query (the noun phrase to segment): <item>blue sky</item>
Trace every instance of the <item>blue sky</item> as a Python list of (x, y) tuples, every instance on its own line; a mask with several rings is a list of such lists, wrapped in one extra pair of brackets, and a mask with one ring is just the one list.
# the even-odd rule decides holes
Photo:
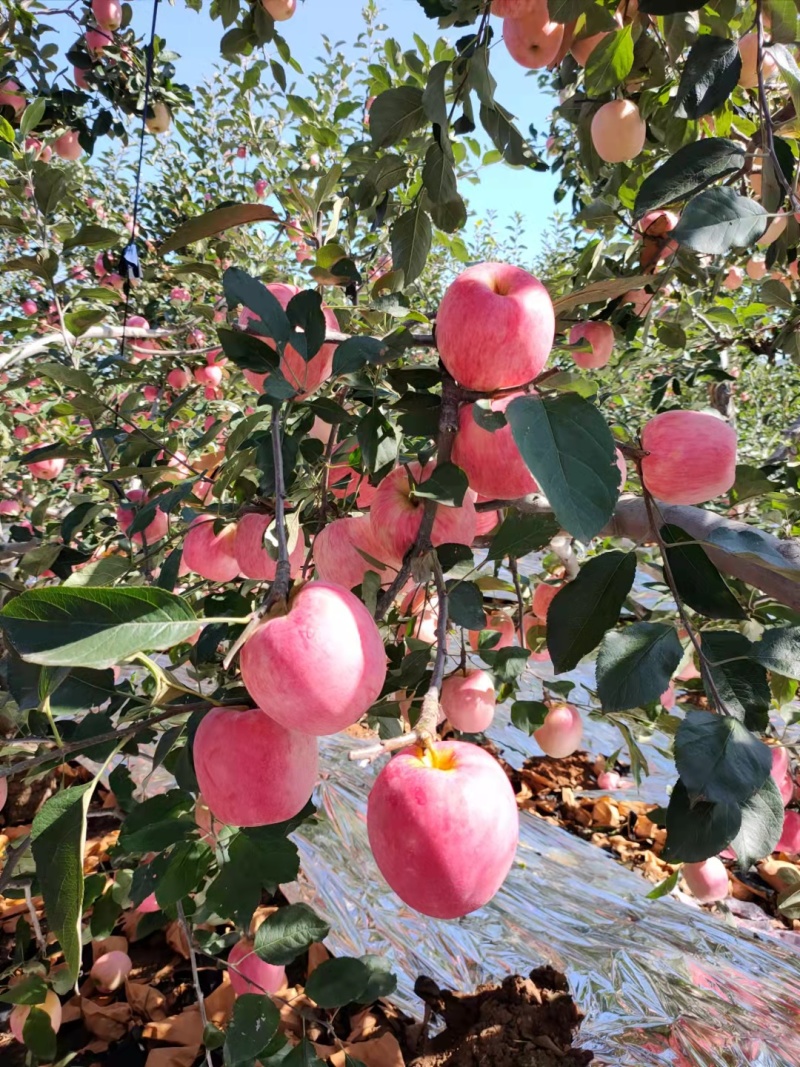
[[(551, 174), (511, 168), (502, 163), (485, 168), (479, 186), (468, 185), (464, 190), (472, 211), (480, 217), (490, 210), (496, 210), (501, 226), (515, 209), (525, 216), (525, 241), (533, 251), (553, 211), (552, 197), (556, 182)], [(185, 8), (182, 0), (176, 0), (174, 6), (162, 0), (158, 14), (158, 32), (182, 58), (178, 64), (178, 80), (193, 85), (201, 82), (214, 65), (220, 62), (218, 43), (223, 31), (220, 22), (212, 22), (205, 11), (197, 13)], [(321, 35), (325, 34), (335, 42), (353, 40), (362, 26), (361, 13), (364, 0), (300, 0), (295, 17), (281, 25), (281, 31), (304, 69), (311, 66), (318, 52)], [(555, 98), (540, 91), (534, 77), (526, 77), (526, 71), (509, 58), (500, 40), (492, 52), (492, 68), (498, 84), (497, 99), (517, 116), (518, 125), (524, 133), (532, 122), (540, 133), (547, 130), (547, 118)], [(387, 0), (382, 5), (382, 20), (403, 47), (413, 47), (413, 32), (432, 43), (440, 33), (435, 21), (427, 19), (416, 0)], [(152, 0), (133, 0), (134, 26), (139, 34), (148, 35), (152, 16)], [(465, 34), (465, 29), (451, 29), (443, 33), (452, 41)], [(495, 19), (495, 31), (499, 39), (501, 22)]]

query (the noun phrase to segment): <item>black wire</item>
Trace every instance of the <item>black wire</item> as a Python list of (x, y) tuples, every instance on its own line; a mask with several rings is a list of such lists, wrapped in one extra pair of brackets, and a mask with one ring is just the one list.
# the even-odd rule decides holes
[[(122, 263), (128, 264), (127, 256), (132, 253), (138, 269), (138, 252), (136, 235), (144, 151), (147, 128), (147, 118), (154, 61), (154, 48), (159, 0), (153, 0), (153, 11), (149, 44), (146, 49), (146, 75), (138, 160), (137, 165), (132, 216), (131, 241), (123, 252)], [(119, 358), (124, 358), (126, 339), (125, 333), (130, 307), (131, 278), (129, 269), (124, 282), (125, 301), (123, 311), (123, 335), (120, 340)]]

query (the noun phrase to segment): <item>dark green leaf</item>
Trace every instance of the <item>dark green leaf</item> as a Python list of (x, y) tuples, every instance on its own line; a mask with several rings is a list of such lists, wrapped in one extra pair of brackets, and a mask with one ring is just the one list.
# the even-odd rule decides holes
[(676, 766), (681, 779), (692, 800), (701, 799), (713, 802), (741, 804), (760, 789), (770, 774), (772, 760), (769, 748), (735, 719), (703, 710), (690, 709), (677, 730), (674, 746)]
[(756, 662), (771, 671), (795, 680), (800, 679), (800, 626), (790, 626), (788, 627), (773, 627), (765, 630), (760, 640), (750, 647), (749, 655)]
[(299, 903), (281, 907), (268, 917), (259, 927), (255, 935), (254, 947), (256, 954), (262, 959), (274, 965), (285, 965), (290, 963), (313, 943), (322, 941), (329, 933), (329, 925), (321, 919), (305, 904)]
[(505, 411), (516, 444), (529, 469), (547, 497), (559, 523), (576, 538), (588, 543), (604, 527), (611, 517), (619, 495), (619, 472), (616, 466), (614, 440), (604, 418), (593, 404), (571, 392), (554, 398), (522, 397), (513, 400)]
[(547, 615), (547, 645), (556, 673), (562, 673), (573, 669), (581, 659), (597, 646), (606, 632), (617, 624), (622, 606), (632, 587), (636, 569), (636, 557), (634, 552), (613, 551), (600, 554), (584, 563), (575, 579), (563, 585), (551, 603)]
[(65, 252), (77, 247), (85, 247), (93, 251), (103, 250), (120, 244), (120, 236), (117, 231), (95, 224), (83, 224), (75, 235), (65, 240), (63, 246)]
[(71, 982), (76, 982), (80, 970), (81, 956), (81, 923), (84, 891), (83, 858), (86, 836), (87, 812), (96, 782), (91, 782), (63, 790), (47, 800), (33, 820), (31, 835), (31, 848), (46, 910), (49, 927), (58, 939)]
[(607, 633), (601, 645), (597, 660), (597, 689), (604, 711), (629, 710), (657, 700), (668, 687), (671, 677), (679, 665), (683, 651), (675, 629), (665, 624), (641, 622), (628, 626), (624, 630)]
[(550, 516), (525, 514), (510, 509), (492, 540), (487, 557), (490, 561), (502, 559), (507, 556), (516, 559), (520, 559), (535, 551), (543, 549), (559, 532), (561, 525)]
[[(702, 647), (709, 664), (702, 663), (702, 673), (710, 675), (716, 689), (728, 712), (750, 729), (766, 729), (770, 699), (770, 692), (765, 667), (749, 659), (753, 645), (742, 635), (733, 631), (707, 631), (702, 633)], [(709, 698), (713, 702), (713, 694), (703, 678)]]
[(370, 969), (359, 959), (341, 957), (327, 960), (314, 969), (306, 983), (306, 995), (321, 1008), (326, 1009), (338, 1008), (351, 1003), (358, 1003), (370, 983), (371, 975)]
[(56, 1059), (57, 1051), (57, 1044), (56, 1035), (49, 1014), (43, 1009), (33, 1006), (23, 1024), (23, 1040), (26, 1047), (40, 1062), (51, 1063)]
[(374, 101), (369, 112), (369, 124), (373, 145), (377, 148), (386, 148), (408, 137), (426, 124), (427, 119), (423, 99), (423, 90), (408, 85), (383, 91)]
[(775, 850), (783, 829), (784, 815), (784, 807), (778, 787), (772, 777), (768, 775), (762, 787), (744, 803), (741, 809), (741, 826), (730, 844), (742, 869), (746, 870), (754, 863), (769, 856)]
[(523, 166), (538, 170), (548, 169), (538, 157), (511, 120), (511, 115), (503, 108), (496, 104), (492, 107), (482, 102), (479, 113), (481, 124), (495, 146), (501, 153), (506, 163), (512, 166)]
[(36, 1005), (44, 1002), (48, 988), (41, 976), (34, 974), (28, 974), (15, 984), (0, 992), (0, 1001), (13, 1004), (30, 1005)]
[(701, 546), (677, 525), (666, 525), (661, 528), (661, 535), (666, 545), (679, 547), (668, 547), (665, 551), (671, 572), (682, 600), (695, 611), (709, 618), (741, 620), (747, 617), (739, 603)]
[(370, 1004), (379, 999), (389, 997), (397, 990), (397, 977), (392, 973), (389, 963), (382, 957), (371, 955), (364, 955), (359, 959), (367, 968), (370, 976), (366, 987), (360, 995), (360, 1004)]
[(542, 725), (550, 709), (547, 705), (539, 701), (519, 700), (513, 702), (511, 708), (511, 721), (516, 727), (530, 735)]
[(639, 10), (650, 15), (670, 15), (690, 11), (694, 11), (698, 10), (704, 6), (705, 0), (641, 0)]
[(472, 630), (481, 630), (485, 624), (485, 615), (482, 592), (475, 583), (454, 579), (447, 582), (448, 602), (448, 616), (456, 625)]
[(183, 818), (191, 810), (191, 798), (181, 790), (175, 789), (156, 795), (135, 806), (129, 811), (120, 831), (119, 844), (127, 853), (159, 852), (186, 837), (196, 825), (192, 818)]
[(467, 477), (464, 471), (453, 463), (449, 462), (437, 466), (426, 480), (414, 486), (413, 494), (416, 498), (434, 500), (445, 506), (456, 507), (461, 507), (466, 493), (469, 487)]
[(752, 246), (764, 234), (769, 220), (761, 204), (755, 201), (737, 194), (730, 188), (714, 188), (700, 193), (687, 204), (677, 225), (670, 235), (681, 245), (702, 253), (717, 255), (726, 253), (733, 248), (746, 248)]
[(60, 588), (30, 589), (7, 603), (0, 613), (0, 627), (22, 657), (30, 662), (53, 666), (82, 666), (100, 669), (111, 667), (140, 651), (166, 649), (192, 636), (197, 630), (197, 619), (189, 605), (179, 597), (159, 588)]
[(208, 845), (198, 840), (184, 840), (175, 846), (170, 855), (166, 866), (156, 887), (156, 899), (162, 909), (178, 903), (192, 892), (199, 889), (214, 859), (214, 854)]
[(430, 217), (419, 204), (398, 217), (391, 227), (390, 236), (394, 269), (404, 271), (404, 285), (408, 286), (419, 277), (425, 266), (432, 242), (432, 226)]
[(279, 358), (277, 352), (265, 341), (250, 333), (221, 326), (218, 331), (219, 339), (225, 354), (236, 366), (262, 374), (271, 373), (279, 367)]
[(390, 353), (389, 345), (384, 340), (364, 335), (360, 335), (351, 337), (339, 345), (336, 350), (333, 363), (333, 376), (355, 373), (367, 364), (379, 365), (385, 362), (387, 357)]
[(683, 68), (675, 100), (675, 111), (678, 116), (697, 119), (714, 111), (726, 101), (736, 86), (741, 73), (742, 63), (736, 41), (707, 34), (698, 37), (692, 46)]
[(449, 156), (443, 151), (438, 142), (433, 142), (427, 150), (422, 175), (422, 182), (431, 200), (435, 204), (447, 203), (454, 200), (458, 196), (456, 176), (453, 163)]
[(667, 811), (667, 842), (661, 857), (668, 863), (681, 862), (699, 862), (717, 854), (729, 845), (739, 831), (742, 819), (739, 805), (731, 803), (692, 802), (684, 784), (679, 779), (673, 789)]
[(181, 225), (176, 232), (159, 246), (161, 256), (197, 241), (212, 237), (229, 229), (255, 222), (281, 221), (272, 207), (260, 204), (237, 204), (214, 209)]
[[(318, 1058), (315, 1053), (314, 1046), (305, 1036), (286, 1056), (281, 1059), (280, 1064), (275, 1067), (326, 1067), (326, 1063)], [(272, 1065), (264, 1063), (264, 1067), (272, 1067)]]
[(292, 331), (288, 317), (277, 299), (262, 282), (238, 268), (230, 267), (223, 273), (223, 285), (228, 307), (233, 308), (241, 304), (258, 316), (257, 320), (248, 322), (248, 330), (262, 333), (281, 345), (291, 339)]
[(497, 650), (481, 644), (479, 654), (491, 668), (498, 683), (510, 682), (519, 677), (524, 673), (530, 657), (530, 650), (519, 647), (507, 647)]
[(313, 358), (320, 350), (325, 340), (326, 332), (326, 323), (322, 308), (322, 297), (318, 292), (307, 290), (292, 296), (286, 309), (286, 315), (292, 327), (303, 331), (304, 337), (300, 337), (295, 333), (292, 339), (292, 345), (307, 361)]
[(227, 1028), (224, 1049), (224, 1061), (227, 1067), (233, 1067), (237, 1064), (251, 1062), (266, 1048), (278, 1030), (280, 1019), (279, 1011), (267, 995), (251, 994), (247, 993), (237, 997), (234, 1006), (233, 1016)]

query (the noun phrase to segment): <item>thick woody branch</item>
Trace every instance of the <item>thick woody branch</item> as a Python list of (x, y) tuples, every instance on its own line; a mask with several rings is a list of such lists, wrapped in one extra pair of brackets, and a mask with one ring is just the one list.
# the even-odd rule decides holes
[(123, 337), (134, 339), (161, 338), (173, 336), (174, 330), (156, 329), (146, 329), (142, 327), (102, 326), (94, 326), (87, 329), (79, 339), (68, 333), (65, 335), (57, 331), (43, 335), (35, 340), (16, 347), (4, 355), (0, 355), (0, 371), (40, 354), (54, 347), (73, 347), (77, 341), (96, 340), (119, 340)]

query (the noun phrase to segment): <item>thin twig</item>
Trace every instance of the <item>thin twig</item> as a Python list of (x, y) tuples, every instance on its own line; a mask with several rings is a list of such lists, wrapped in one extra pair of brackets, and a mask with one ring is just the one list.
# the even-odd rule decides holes
[(35, 906), (33, 902), (30, 883), (26, 883), (24, 887), (24, 895), (29, 916), (35, 939), (40, 952), (43, 956), (47, 956), (47, 944), (41, 928)]
[[(208, 1019), (200, 983), (196, 956), (193, 943), (193, 936), (191, 928), (186, 918), (182, 903), (178, 901), (176, 906), (179, 922), (187, 942), (194, 987), (205, 1038), (205, 1031), (208, 1026)], [(210, 1050), (204, 1047), (207, 1067), (214, 1067)]]
[(788, 198), (793, 211), (800, 211), (800, 203), (791, 184), (787, 179), (780, 164), (775, 147), (774, 140), (772, 122), (766, 90), (762, 66), (764, 38), (763, 15), (763, 0), (756, 0), (757, 55), (756, 60), (758, 84), (759, 105), (762, 117), (763, 146), (766, 150), (772, 163), (776, 178), (782, 190)]
[(523, 596), (517, 561), (515, 557), (509, 556), (508, 562), (510, 571), (512, 575), (517, 600), (519, 616), (518, 625), (518, 631), (522, 649), (527, 647), (525, 637), (524, 622), (523, 618), (524, 610)]

